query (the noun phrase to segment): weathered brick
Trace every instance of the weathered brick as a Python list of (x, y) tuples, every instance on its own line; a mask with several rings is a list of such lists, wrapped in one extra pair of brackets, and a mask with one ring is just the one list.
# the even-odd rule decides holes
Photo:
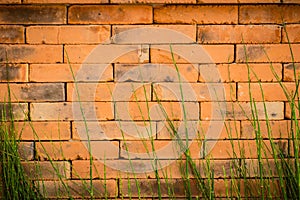
[[(83, 120), (83, 117), (80, 111), (79, 103), (75, 104), (77, 109), (73, 109), (72, 103), (31, 103), (31, 119), (40, 121), (47, 120)], [(99, 102), (95, 103), (82, 102), (81, 104), (84, 114), (86, 120), (112, 120), (114, 115), (113, 110), (112, 103), (108, 102)], [(92, 116), (95, 114), (97, 116)]]
[(109, 1), (107, 0), (23, 0), (23, 3), (26, 4), (26, 3), (31, 4), (31, 3), (36, 4), (64, 4), (62, 3), (67, 4), (86, 4), (103, 3), (109, 3)]
[[(102, 81), (100, 82), (109, 81), (113, 81), (113, 66), (109, 64), (102, 65), (100, 64), (84, 64), (83, 68), (81, 64), (71, 64), (73, 65), (65, 64), (30, 64), (30, 81), (33, 82), (74, 82), (74, 77), (73, 79), (71, 68), (75, 76), (75, 81), (95, 82)], [(104, 71), (101, 77), (97, 76), (100, 67), (103, 67)], [(76, 74), (80, 71), (80, 75)], [(51, 76), (48, 75), (51, 74)]]
[[(48, 159), (57, 160), (89, 160), (90, 156), (88, 149), (88, 142), (82, 142), (73, 141), (69, 142), (42, 142), (36, 143), (36, 147), (37, 155), (41, 160), (50, 160)], [(119, 157), (118, 142), (110, 141), (90, 141), (91, 155), (92, 153), (93, 158), (100, 159), (114, 159)], [(117, 148), (108, 148), (110, 144)]]
[(166, 23), (189, 24), (233, 24), (237, 23), (238, 19), (238, 8), (235, 6), (197, 6), (189, 5), (185, 6), (181, 5), (177, 6), (172, 5), (168, 6), (162, 6), (154, 8), (154, 23)]
[[(273, 72), (278, 75), (279, 80), (283, 79), (282, 78), (282, 68), (281, 64), (272, 64), (272, 66), (269, 65), (271, 64), (249, 64), (247, 67), (247, 64), (221, 64), (216, 66), (219, 73), (220, 78), (215, 80), (217, 82), (247, 82), (251, 81), (252, 82), (256, 82), (260, 81), (267, 82), (277, 81), (276, 77), (274, 76)], [(200, 73), (199, 81), (202, 82), (209, 82), (209, 80), (204, 80), (204, 78), (201, 74), (206, 73), (210, 73), (211, 71), (211, 65), (200, 65)], [(248, 77), (248, 75), (248, 68), (250, 73)]]
[(135, 83), (128, 83), (122, 82), (124, 83), (97, 83), (99, 84), (91, 83), (78, 83), (76, 86), (76, 90), (74, 90), (74, 84), (67, 84), (67, 101), (78, 101), (77, 91), (79, 94), (80, 101), (114, 101), (112, 102), (119, 101), (134, 101), (132, 102), (151, 100), (151, 84)]
[(298, 119), (299, 119), (299, 115), (300, 117), (298, 110), (298, 108), (297, 108), (299, 104), (298, 101), (294, 101), (293, 109), (291, 109), (292, 105), (291, 103), (287, 102), (285, 102), (285, 117), (288, 119), (292, 119), (292, 116), (294, 121), (295, 117)]
[(284, 30), (284, 27), (282, 30), (282, 40), (283, 42), (287, 42), (289, 41), (291, 43), (298, 43), (300, 42), (300, 38), (299, 34), (300, 30), (300, 25), (297, 24), (293, 25), (286, 25)]
[(33, 6), (29, 5), (31, 6), (0, 6), (0, 24), (62, 24), (66, 23), (66, 8), (63, 6)]
[(22, 140), (42, 140), (40, 141), (47, 140), (53, 141), (58, 140), (67, 140), (71, 139), (71, 126), (69, 122), (21, 122), (17, 122), (13, 125), (15, 125), (18, 135), (21, 139)]
[(198, 1), (194, 0), (112, 0), (111, 3), (129, 4), (129, 3), (131, 4), (142, 3), (149, 4), (151, 3), (156, 4), (194, 4)]
[(21, 4), (21, 0), (1, 0), (0, 3), (1, 4)]
[[(25, 84), (11, 84), (9, 85), (10, 91), (12, 95), (11, 101), (14, 102), (30, 102), (35, 101), (33, 102), (54, 101), (64, 101), (65, 96), (64, 91), (64, 85), (60, 83), (48, 83), (40, 84), (29, 83)], [(0, 95), (0, 99), (4, 99), (8, 94), (8, 91), (7, 84), (0, 84), (0, 89), (2, 92)]]
[(18, 148), (18, 153), (21, 159), (22, 160), (29, 161), (34, 159), (34, 143), (32, 142), (20, 142)]
[(297, 80), (298, 79), (300, 72), (300, 64), (298, 63), (291, 63), (289, 64), (285, 64), (284, 67), (284, 73), (283, 80), (286, 81), (290, 81), (294, 82), (295, 80), (295, 76)]
[(294, 95), (296, 91), (296, 84), (294, 83), (283, 83), (282, 86), (278, 83), (251, 83), (250, 86), (250, 91), (249, 93), (249, 84), (247, 83), (238, 83), (238, 100), (241, 101), (250, 101), (250, 94), (251, 91), (251, 97), (256, 101), (287, 101), (288, 99), (285, 93), (287, 93), (288, 97), (290, 97)]
[[(264, 171), (262, 172), (265, 177), (271, 177), (276, 178), (274, 177), (279, 177), (279, 172), (277, 167), (283, 165), (284, 165), (283, 160), (279, 159), (276, 160), (276, 161), (273, 159), (264, 159), (260, 161), (259, 160), (257, 159), (246, 159), (245, 162), (245, 166), (247, 169), (248, 170), (247, 177), (259, 177), (260, 172), (259, 167), (259, 162), (261, 162), (262, 165), (264, 169)], [(287, 159), (286, 162), (289, 162)], [(272, 187), (272, 183), (270, 186)], [(276, 191), (273, 192), (276, 193)], [(277, 195), (279, 195), (278, 193)], [(275, 188), (274, 189), (275, 191)]]
[[(206, 120), (212, 119), (212, 112), (214, 111), (218, 114), (217, 118), (214, 118), (214, 120), (221, 119), (224, 117), (226, 119), (245, 120), (249, 118), (251, 119), (252, 117), (251, 111), (251, 107), (250, 103), (242, 102), (231, 102), (226, 103), (225, 108), (221, 107), (221, 105), (217, 104), (213, 105), (213, 103), (209, 102), (201, 102), (200, 107), (201, 105), (201, 119)], [(284, 117), (284, 107), (283, 102), (265, 102), (268, 117), (270, 120), (275, 119), (283, 119)], [(257, 102), (256, 105), (256, 111), (257, 117), (261, 120), (265, 119), (266, 118), (264, 110), (264, 103), (262, 102)]]
[(38, 63), (53, 63), (62, 62), (63, 56), (63, 51), (62, 46), (54, 45), (0, 45), (0, 62), (5, 62), (7, 58), (10, 62), (21, 63), (19, 62), (25, 63), (23, 62)]
[[(0, 103), (0, 120), (5, 120), (3, 121), (10, 120), (11, 120), (11, 112), (13, 116), (13, 120), (24, 120), (28, 118), (27, 114), (28, 112), (28, 104), (26, 103), (13, 103), (10, 105), (7, 103)], [(6, 99), (2, 99), (1, 102), (8, 102), (8, 101), (7, 97)]]
[(118, 5), (104, 5), (100, 6), (71, 6), (69, 9), (69, 18), (68, 22), (71, 24), (143, 24), (152, 23), (152, 7), (143, 5), (139, 6), (135, 5), (134, 6)]
[[(218, 44), (223, 43), (279, 43), (281, 39), (280, 30), (281, 32), (280, 26), (270, 25), (264, 25), (266, 26), (258, 25), (207, 25), (198, 26), (198, 43), (214, 43)], [(259, 32), (263, 32), (265, 34), (256, 34)]]
[[(234, 56), (234, 49), (233, 45), (201, 45), (203, 46), (195, 45), (173, 45), (172, 50), (174, 57), (176, 63), (229, 63), (233, 61)], [(151, 58), (151, 62), (156, 63), (173, 63), (172, 58), (172, 54), (170, 50), (170, 46), (160, 45), (152, 45), (150, 51)]]
[[(292, 58), (289, 45), (287, 44), (266, 44), (264, 45), (246, 45), (246, 48), (242, 45), (237, 45), (237, 62), (246, 62), (248, 59), (248, 62), (291, 62)], [(300, 45), (298, 44), (293, 44), (292, 43), (291, 48), (293, 52), (295, 62), (300, 62)], [(245, 54), (246, 52), (247, 56), (246, 58)]]
[(1, 43), (24, 43), (24, 30), (25, 30), (23, 26), (9, 26), (5, 25), (7, 26), (0, 26), (0, 39)]
[(100, 26), (94, 25), (89, 26), (31, 26), (26, 29), (26, 42), (33, 44), (97, 44), (105, 42), (109, 40), (110, 36), (110, 26), (104, 25)]
[(267, 23), (282, 24), (283, 22), (288, 23), (299, 23), (300, 21), (300, 13), (299, 15), (300, 6), (298, 5), (288, 5), (290, 6), (282, 5), (259, 5), (261, 6), (253, 5), (242, 5), (239, 10), (239, 22), (242, 24), (252, 24)]
[(27, 82), (28, 80), (28, 65), (26, 64), (0, 64), (0, 82)]

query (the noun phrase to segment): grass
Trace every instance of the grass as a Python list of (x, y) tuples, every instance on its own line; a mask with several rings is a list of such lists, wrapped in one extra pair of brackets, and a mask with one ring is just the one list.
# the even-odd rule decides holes
[[(143, 140), (145, 150), (153, 161), (152, 166), (155, 178), (143, 182), (133, 168), (135, 160), (128, 155), (127, 159), (132, 170), (127, 172), (128, 177), (115, 177), (121, 189), (127, 187), (127, 195), (118, 190), (117, 197), (121, 199), (135, 197), (142, 199), (146, 196), (151, 196), (158, 199), (175, 199), (178, 195), (182, 195), (187, 199), (215, 199), (221, 196), (227, 199), (250, 199), (254, 198), (265, 199), (300, 199), (300, 191), (299, 133), (300, 129), (298, 118), (300, 113), (298, 87), (299, 89), (299, 78), (297, 74), (292, 51), (290, 47), (294, 72), (295, 88), (293, 92), (288, 91), (281, 79), (276, 73), (270, 59), (270, 67), (277, 82), (281, 87), (287, 99), (287, 104), (291, 110), (291, 115), (289, 131), (289, 136), (286, 140), (274, 137), (270, 117), (269, 119), (264, 93), (260, 79), (255, 73), (248, 62), (246, 48), (245, 54), (249, 83), (249, 104), (251, 108), (251, 115), (247, 116), (255, 136), (252, 140), (255, 145), (250, 148), (256, 155), (250, 157), (246, 154), (247, 144), (250, 140), (237, 140), (234, 136), (238, 128), (237, 119), (233, 119), (233, 124), (226, 122), (224, 124), (232, 150), (228, 149), (228, 153), (232, 156), (230, 160), (222, 161), (216, 159), (209, 154), (202, 159), (195, 159), (188, 147), (192, 138), (188, 138), (189, 129), (180, 74), (175, 60), (172, 53), (173, 63), (178, 75), (183, 115), (184, 131), (185, 135), (184, 141), (178, 132), (177, 122), (172, 120), (172, 116), (168, 115), (157, 93), (154, 91), (155, 99), (166, 122), (166, 127), (173, 141), (177, 142), (178, 150), (183, 153), (177, 160), (177, 169), (180, 173), (180, 178), (173, 178), (173, 172), (168, 169), (157, 169), (163, 164), (157, 157), (155, 149), (155, 138), (151, 136), (153, 131), (151, 125), (147, 132), (150, 140)], [(20, 155), (19, 150), (21, 145), (18, 131), (15, 126), (15, 122), (11, 100), (11, 90), (8, 82), (8, 96), (3, 110), (0, 130), (1, 138), (1, 158), (2, 195), (4, 199), (45, 199), (48, 195), (47, 186), (42, 174), (32, 179), (25, 172), (23, 167), (24, 159)], [(46, 154), (57, 180), (57, 197), (66, 197), (70, 199), (79, 198), (85, 198), (94, 199), (98, 197), (106, 199), (112, 199), (117, 195), (109, 193), (107, 176), (109, 172), (105, 165), (103, 175), (97, 172), (93, 158), (87, 121), (84, 117), (84, 111), (80, 105), (82, 115), (87, 136), (89, 157), (89, 178), (81, 178), (73, 168), (73, 173), (78, 181), (71, 184), (69, 179), (63, 174), (50, 156)], [(263, 120), (259, 115), (258, 104), (251, 93), (251, 74), (255, 75), (256, 81), (259, 85), (264, 114)], [(205, 144), (213, 139), (203, 138), (203, 133), (199, 130), (199, 137), (194, 140), (205, 151)], [(142, 120), (145, 125), (151, 122), (149, 101), (146, 90), (143, 85), (144, 95), (146, 95), (147, 117), (150, 121), (145, 118)], [(74, 72), (70, 66), (79, 103), (81, 103)], [(37, 142), (41, 142), (30, 120), (24, 119), (30, 126), (37, 138)], [(128, 149), (125, 133), (121, 130), (125, 149)], [(40, 160), (36, 159), (36, 171), (41, 170)], [(142, 112), (135, 92), (134, 97), (141, 113)], [(100, 181), (103, 188), (96, 187), (95, 183)], [(280, 146), (280, 144), (286, 144), (287, 148)], [(150, 148), (146, 145), (150, 142)], [(225, 164), (218, 164), (225, 161)], [(246, 116), (246, 111), (242, 111)], [(69, 160), (63, 156), (64, 160)], [(156, 184), (152, 184), (153, 179)], [(233, 117), (235, 111), (233, 108)]]

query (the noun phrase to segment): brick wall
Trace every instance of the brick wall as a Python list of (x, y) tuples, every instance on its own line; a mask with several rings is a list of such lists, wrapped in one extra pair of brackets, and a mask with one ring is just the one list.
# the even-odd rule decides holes
[[(36, 160), (40, 160), (41, 177), (50, 197), (57, 196), (56, 190), (61, 184), (48, 159), (52, 159), (67, 183), (73, 187), (72, 194), (84, 189), (79, 178), (89, 179), (89, 155), (85, 141), (91, 139), (92, 153), (112, 145), (116, 147), (100, 155), (110, 163), (118, 159), (118, 164), (126, 166), (127, 155), (121, 150), (128, 149), (129, 152), (140, 153), (146, 152), (141, 137), (126, 132), (136, 132), (131, 124), (150, 127), (156, 149), (162, 149), (172, 140), (162, 116), (152, 110), (149, 118), (147, 107), (157, 107), (157, 96), (170, 118), (179, 124), (183, 116), (180, 98), (173, 93), (172, 84), (179, 78), (162, 71), (164, 67), (175, 70), (170, 52), (156, 47), (169, 45), (156, 38), (146, 38), (150, 42), (132, 43), (139, 48), (119, 57), (107, 65), (101, 77), (95, 77), (87, 72), (82, 81), (76, 85), (70, 69), (76, 74), (82, 69), (81, 65), (97, 45), (104, 44), (108, 46), (122, 44), (122, 38), (110, 41), (111, 37), (124, 31), (142, 27), (175, 30), (188, 37), (189, 41), (173, 41), (175, 49), (182, 49), (186, 52), (192, 51), (196, 45), (204, 49), (210, 57), (220, 75), (214, 82), (223, 83), (226, 105), (225, 120), (213, 117), (212, 112), (216, 105), (203, 74), (208, 73), (212, 66), (202, 63), (191, 63), (175, 53), (179, 74), (189, 83), (181, 83), (194, 91), (195, 98), (187, 99), (185, 106), (189, 121), (202, 122), (196, 126), (202, 138), (210, 127), (218, 126), (218, 122), (225, 124), (220, 131), (220, 137), (210, 139), (219, 139), (210, 154), (215, 161), (215, 173), (219, 179), (215, 183), (216, 195), (224, 195), (223, 166), (226, 172), (230, 173), (231, 143), (241, 141), (247, 158), (258, 158), (252, 147), (255, 135), (248, 119), (251, 114), (248, 81), (250, 80), (252, 97), (257, 101), (258, 117), (263, 120), (265, 116), (259, 80), (264, 92), (264, 96), (275, 139), (288, 139), (289, 120), (291, 116), (286, 97), (273, 73), (274, 71), (289, 91), (295, 90), (292, 61), (300, 62), (300, 0), (205, 0), (201, 1), (191, 0), (22, 0), (0, 0), (0, 100), (4, 102), (7, 97), (7, 83), (9, 79), (15, 117), (22, 141), (22, 154), (25, 169), (33, 179), (37, 178), (32, 167)], [(149, 197), (157, 195), (155, 191), (157, 185), (154, 172), (144, 173), (135, 175), (119, 171), (96, 161), (92, 175), (95, 188), (100, 189), (94, 194), (99, 197), (104, 194), (103, 179), (105, 170), (108, 195), (112, 197), (139, 196), (134, 182), (135, 176), (140, 180), (142, 196)], [(122, 79), (128, 72), (146, 63), (162, 64), (159, 69), (161, 76), (151, 74), (151, 68), (145, 75), (146, 80), (145, 87), (141, 87), (141, 79), (132, 82)], [(73, 102), (78, 101), (75, 90), (76, 86), (80, 92), (80, 98), (84, 112), (92, 113), (89, 101), (94, 101), (95, 118), (87, 118), (90, 138), (83, 135), (85, 128), (81, 116), (73, 113)], [(157, 171), (163, 179), (163, 171), (171, 173), (172, 177), (169, 181), (176, 189), (176, 197), (185, 197), (180, 171), (175, 161), (162, 170)], [(193, 159), (197, 160), (197, 166), (201, 169), (200, 146), (192, 142), (190, 150)], [(111, 97), (115, 87), (121, 87), (124, 92), (136, 91), (127, 99), (122, 99), (124, 93)], [(134, 164), (141, 167), (148, 157), (132, 157)], [(93, 73), (102, 64), (89, 63)], [(168, 195), (166, 184), (162, 179), (163, 197)], [(173, 159), (171, 152), (166, 152), (161, 156), (165, 159)], [(230, 141), (226, 127), (234, 127)], [(119, 119), (126, 128), (125, 134), (120, 130)], [(29, 118), (36, 132), (31, 129), (30, 124), (22, 122)], [(283, 27), (283, 21), (289, 37), (290, 47)], [(197, 188), (192, 183), (193, 195), (197, 195)], [(247, 61), (252, 70), (248, 75)], [(128, 193), (128, 185), (132, 186), (132, 193)], [(61, 196), (68, 196), (67, 191), (62, 191)], [(270, 67), (269, 61), (273, 62), (273, 72)], [(5, 104), (1, 103), (0, 109), (4, 110)], [(293, 50), (293, 59), (290, 53), (289, 47)], [(152, 77), (159, 79), (151, 82)], [(122, 115), (128, 111), (131, 115)], [(151, 148), (149, 140), (146, 144)], [(97, 130), (98, 125), (102, 131)]]

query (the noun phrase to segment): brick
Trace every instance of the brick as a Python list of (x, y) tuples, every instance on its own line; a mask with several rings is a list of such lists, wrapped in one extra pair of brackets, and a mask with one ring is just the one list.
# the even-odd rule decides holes
[(194, 0), (112, 0), (111, 3), (128, 4), (135, 4), (140, 3), (151, 4), (149, 3), (154, 4), (194, 4), (198, 1)]
[(34, 143), (32, 142), (20, 142), (18, 148), (18, 153), (21, 159), (21, 160), (28, 161), (33, 160), (34, 158)]
[[(32, 103), (30, 108), (31, 112), (31, 119), (40, 121), (49, 120), (83, 120), (82, 113), (81, 115), (79, 103), (72, 105), (72, 103), (63, 103), (59, 102), (57, 103)], [(83, 102), (81, 103), (84, 114), (86, 120), (109, 120), (113, 119), (114, 114), (112, 104), (108, 102), (101, 102), (93, 103)], [(97, 116), (92, 116), (95, 114)]]
[(21, 122), (17, 122), (13, 125), (15, 125), (18, 135), (21, 139), (22, 140), (40, 140), (38, 141), (48, 140), (52, 141), (59, 140), (67, 140), (71, 139), (71, 126), (69, 122)]
[(255, 134), (255, 130), (258, 130), (260, 131), (261, 136), (265, 139), (271, 138), (268, 136), (271, 135), (271, 137), (275, 139), (280, 138), (288, 138), (290, 129), (289, 126), (289, 121), (287, 120), (282, 120), (278, 121), (269, 121), (270, 129), (270, 131), (269, 132), (267, 126), (266, 122), (263, 121), (259, 122), (259, 124), (260, 128), (258, 129), (258, 125), (256, 121), (255, 126), (257, 128), (254, 128), (254, 122), (246, 121), (242, 121), (241, 124), (242, 129), (242, 133), (241, 137), (245, 139), (255, 139), (256, 135)]
[(37, 162), (23, 162), (22, 165), (24, 169), (25, 174), (31, 179), (36, 179), (34, 180), (41, 179), (47, 179), (56, 180), (62, 178), (62, 179), (71, 177), (71, 170), (70, 163), (68, 162), (44, 162), (41, 161)]
[[(294, 95), (296, 88), (296, 87), (295, 83), (283, 83), (283, 87), (278, 83), (261, 83), (261, 87), (259, 83), (251, 83), (250, 86), (251, 95), (255, 102), (256, 101), (288, 101), (287, 97), (285, 93), (285, 91), (288, 95), (288, 97), (290, 97)], [(238, 100), (241, 101), (250, 101), (249, 83), (238, 83)], [(264, 97), (261, 96), (263, 95)]]
[[(66, 45), (65, 50), (68, 55), (70, 63), (75, 63), (96, 64), (105, 64), (114, 62), (115, 63), (144, 63), (149, 61), (149, 45), (133, 45), (129, 46), (125, 45), (104, 45), (100, 46), (92, 45)], [(64, 60), (68, 60), (66, 54)]]
[[(226, 103), (225, 108), (219, 106), (221, 106), (222, 105), (214, 103), (216, 104), (214, 105), (210, 102), (204, 102), (200, 104), (201, 108), (201, 119), (206, 120), (212, 119), (212, 111), (217, 109), (216, 114), (216, 118), (213, 118), (213, 120), (223, 119), (222, 115), (223, 116), (227, 119), (241, 120), (245, 120), (249, 118), (251, 119), (252, 117), (251, 111), (251, 107), (250, 103), (242, 102), (240, 102)], [(268, 117), (270, 120), (275, 119), (283, 119), (284, 117), (284, 107), (283, 102), (265, 102)], [(263, 102), (256, 102), (256, 106), (258, 118), (261, 120), (265, 119), (264, 105)]]
[(0, 39), (1, 43), (24, 43), (24, 27), (20, 26), (0, 26)]
[[(292, 60), (290, 49), (288, 44), (268, 44), (264, 45), (246, 45), (245, 49), (243, 45), (237, 45), (237, 62), (246, 62), (248, 59), (248, 62), (267, 62), (269, 63), (270, 61), (275, 62), (291, 62)], [(295, 62), (299, 62), (300, 60), (300, 45), (298, 44), (293, 44), (292, 43), (291, 48), (293, 52)], [(245, 51), (247, 54), (247, 60), (245, 56), (245, 55)]]
[[(64, 181), (63, 185), (61, 181), (41, 181), (38, 183), (40, 191), (44, 192), (45, 198), (57, 198), (58, 196), (61, 198), (66, 198), (70, 197), (75, 198), (90, 198), (91, 196), (91, 190), (90, 186), (86, 181), (78, 180), (67, 180), (69, 181)], [(117, 184), (116, 180), (106, 180), (105, 183), (103, 181), (97, 180), (93, 180), (93, 192), (94, 198), (100, 198), (104, 196), (113, 197), (113, 196), (117, 196)], [(104, 186), (106, 183), (106, 187)]]
[(292, 111), (291, 106), (292, 106), (289, 102), (285, 102), (285, 118), (290, 119), (292, 119), (292, 114), (296, 116), (294, 116), (293, 115), (293, 119), (294, 121), (294, 117), (296, 117), (296, 119), (299, 119), (299, 115), (298, 108), (297, 108), (299, 104), (298, 102), (294, 100), (294, 105), (293, 107), (294, 111)]
[[(284, 64), (284, 73), (283, 80), (286, 81), (290, 81), (294, 82), (295, 80), (295, 75), (298, 78), (300, 73), (300, 64), (298, 63), (291, 63), (289, 64)], [(294, 73), (295, 71), (295, 74)]]
[[(28, 83), (26, 84), (10, 84), (10, 91), (12, 95), (11, 101), (14, 102), (34, 102), (53, 101), (64, 101), (65, 96), (64, 91), (64, 85), (60, 83), (50, 83), (40, 84)], [(0, 84), (0, 89), (2, 92), (0, 95), (0, 99), (4, 99), (8, 94), (7, 84)]]
[(203, 3), (204, 4), (215, 4), (219, 3), (228, 4), (233, 4), (237, 3), (242, 4), (254, 3), (258, 4), (267, 3), (280, 3), (280, 0), (198, 0), (197, 4), (198, 3), (199, 4)]
[(152, 6), (137, 5), (133, 6), (119, 5), (104, 5), (98, 6), (94, 6), (71, 6), (69, 9), (69, 18), (68, 22), (71, 24), (143, 24), (152, 23)]
[[(234, 49), (232, 45), (201, 45), (203, 46), (197, 45), (173, 45), (172, 50), (174, 57), (176, 63), (229, 63), (233, 61)], [(150, 51), (151, 58), (151, 62), (156, 63), (173, 63), (172, 59), (172, 55), (170, 51), (170, 46), (160, 45), (152, 45)]]
[[(300, 42), (300, 38), (299, 34), (300, 30), (300, 25), (286, 25), (284, 30), (284, 27), (282, 30), (282, 41), (288, 43), (288, 40), (289, 38), (289, 42), (292, 43), (298, 43)], [(288, 38), (287, 40), (287, 35), (288, 37)]]
[(31, 4), (31, 3), (36, 4), (53, 4), (51, 3), (56, 4), (87, 4), (104, 3), (109, 3), (109, 1), (107, 0), (83, 0), (85, 1), (79, 0), (24, 0), (23, 3), (24, 4), (28, 4), (26, 3)]
[[(255, 82), (261, 81), (264, 82), (270, 82), (277, 81), (276, 77), (273, 74), (273, 70), (278, 76), (279, 80), (283, 79), (282, 78), (282, 68), (281, 64), (272, 64), (272, 66), (269, 65), (271, 64), (249, 64), (247, 67), (247, 64), (219, 64), (221, 65), (217, 65), (217, 69), (220, 74), (219, 73), (219, 78), (214, 81), (219, 82), (250, 82), (248, 81)], [(210, 80), (204, 80), (204, 77), (201, 76), (202, 72), (203, 73), (209, 74), (211, 71), (211, 65), (200, 65), (200, 76), (199, 81), (202, 82), (207, 82)], [(250, 73), (248, 77), (248, 66), (249, 67), (249, 71)]]
[[(150, 119), (153, 120), (164, 120), (166, 116), (172, 120), (178, 120), (183, 119), (183, 115), (182, 106), (181, 102), (161, 102), (161, 105), (156, 102), (129, 102), (128, 104), (125, 102), (116, 102), (115, 105), (116, 119), (127, 120), (139, 120), (146, 121)], [(199, 120), (199, 107), (198, 103), (192, 102), (185, 102), (186, 118), (188, 120)], [(166, 114), (162, 113), (164, 109)]]
[[(205, 25), (201, 26), (198, 26), (198, 43), (214, 43), (218, 44), (223, 43), (280, 43), (280, 36), (281, 38), (280, 32), (281, 30), (279, 26), (269, 25), (264, 26), (258, 25)], [(256, 34), (259, 32), (263, 32), (265, 34)]]
[(288, 23), (299, 23), (300, 21), (300, 16), (299, 14), (300, 6), (296, 5), (262, 5), (258, 6), (250, 5), (244, 5), (246, 6), (241, 6), (239, 11), (239, 22), (242, 24), (252, 24), (267, 23), (282, 24), (283, 22)]
[[(25, 120), (29, 117), (27, 116), (28, 110), (28, 104), (26, 103), (13, 103), (10, 105), (6, 103), (0, 103), (0, 120), (2, 121), (11, 120), (11, 116), (10, 107), (12, 112), (13, 118), (13, 120)], [(2, 101), (6, 102), (9, 101), (6, 99), (5, 101), (4, 99), (0, 101), (4, 102)]]
[[(73, 65), (65, 64), (30, 64), (30, 81), (33, 82), (74, 82), (74, 79), (72, 75), (71, 69), (73, 70), (75, 77), (75, 81), (95, 82), (113, 81), (113, 66), (108, 64), (85, 64), (84, 67), (80, 64), (71, 64)], [(104, 68), (103, 74), (99, 78), (99, 68)], [(76, 74), (80, 71), (80, 75)], [(53, 74), (50, 77), (49, 74)]]
[(156, 124), (153, 122), (141, 122), (119, 121), (107, 121), (103, 122), (86, 122), (88, 129), (89, 137), (87, 137), (85, 124), (82, 122), (72, 122), (72, 139), (77, 140), (107, 140), (105, 139), (112, 140), (134, 140), (143, 138), (148, 139), (152, 136), (155, 137), (156, 131)]
[[(62, 46), (54, 45), (4, 45), (0, 45), (1, 54), (0, 55), (0, 62), (5, 62), (7, 58), (10, 62), (21, 63), (19, 62), (25, 63), (23, 62), (38, 63), (53, 63), (62, 62), (63, 55), (63, 51)], [(4, 52), (7, 52), (7, 56), (6, 58), (6, 53)]]
[(67, 101), (78, 101), (77, 91), (79, 94), (80, 101), (114, 101), (112, 102), (121, 101), (134, 101), (132, 102), (151, 100), (151, 84), (135, 83), (121, 83), (101, 83), (97, 84), (93, 83), (78, 83), (75, 91), (74, 84), (67, 84)]
[(28, 80), (28, 65), (26, 64), (0, 64), (0, 82), (27, 82)]
[(0, 24), (65, 24), (66, 22), (66, 8), (63, 6), (25, 6), (21, 5), (23, 6), (16, 5), (18, 6), (0, 6)]
[(188, 24), (233, 24), (237, 23), (238, 19), (238, 8), (235, 6), (199, 6), (189, 5), (185, 6), (181, 5), (177, 6), (172, 5), (168, 6), (162, 6), (154, 8), (154, 23), (165, 23)]
[(197, 82), (198, 80), (199, 72), (198, 65), (186, 64), (177, 64), (178, 73), (176, 67), (172, 64), (144, 64), (140, 65), (128, 64), (115, 64), (115, 80), (119, 82), (125, 82), (130, 80), (138, 82), (142, 81), (143, 82), (179, 82), (178, 75), (180, 75), (180, 82)]
[(105, 25), (99, 26), (93, 25), (88, 26), (31, 26), (26, 29), (26, 41), (31, 44), (97, 44), (109, 41), (110, 35), (110, 26)]
[(299, 0), (283, 0), (283, 3), (299, 3)]
[(0, 4), (15, 4), (13, 3), (17, 4), (21, 4), (21, 0), (2, 0), (1, 2), (0, 0)]
[[(112, 34), (113, 36), (112, 41), (119, 44), (122, 43), (126, 43), (131, 44), (135, 43), (140, 44), (163, 44), (194, 43), (196, 40), (196, 30), (197, 30), (195, 25), (142, 25), (144, 26), (136, 25), (116, 25), (112, 27)], [(142, 37), (137, 37), (135, 33), (140, 33)], [(125, 31), (129, 31), (130, 35), (125, 33), (120, 34)]]
[[(88, 142), (82, 142), (72, 141), (70, 142), (42, 142), (36, 143), (36, 147), (37, 155), (41, 160), (50, 160), (48, 159), (57, 160), (89, 160), (90, 157), (88, 149)], [(114, 159), (119, 157), (118, 142), (110, 141), (90, 141), (91, 153), (93, 158), (100, 159)], [(110, 144), (116, 147), (114, 148), (108, 148)]]

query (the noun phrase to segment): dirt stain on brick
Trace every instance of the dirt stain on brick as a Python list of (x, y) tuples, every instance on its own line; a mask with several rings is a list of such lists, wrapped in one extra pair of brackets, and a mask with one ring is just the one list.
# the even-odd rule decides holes
[(27, 100), (59, 100), (63, 98), (63, 93), (61, 85), (27, 85), (29, 86), (22, 87), (21, 90), (21, 98)]
[[(245, 56), (245, 51), (244, 50), (244, 49), (243, 50), (241, 56), (240, 54), (240, 59), (244, 61), (246, 61), (246, 58), (248, 59), (249, 60), (254, 60), (261, 57), (266, 54), (265, 53), (263, 47), (259, 46), (248, 46), (246, 50), (246, 54)], [(245, 47), (241, 47), (243, 48), (244, 48)]]
[(21, 67), (17, 65), (7, 64), (3, 64), (1, 65), (0, 66), (0, 82), (3, 81), (11, 81), (16, 80), (20, 78), (20, 75)]

